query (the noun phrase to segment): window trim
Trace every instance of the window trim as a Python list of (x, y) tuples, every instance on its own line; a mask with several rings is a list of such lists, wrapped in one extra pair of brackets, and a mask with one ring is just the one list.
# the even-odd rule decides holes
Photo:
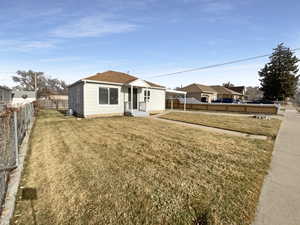
[[(98, 106), (106, 107), (115, 106), (119, 106), (120, 104), (120, 88), (118, 87), (112, 87), (102, 86), (98, 86), (97, 90), (98, 94), (97, 101), (98, 105), (97, 103)], [(107, 89), (108, 91), (108, 103), (106, 104), (101, 104), (100, 101), (100, 88)], [(116, 89), (117, 89), (118, 95), (117, 93), (118, 103), (116, 104), (110, 104), (110, 90), (111, 88)]]
[(151, 98), (150, 90), (148, 89), (149, 90), (145, 89), (144, 92), (144, 102), (150, 102), (150, 96)]

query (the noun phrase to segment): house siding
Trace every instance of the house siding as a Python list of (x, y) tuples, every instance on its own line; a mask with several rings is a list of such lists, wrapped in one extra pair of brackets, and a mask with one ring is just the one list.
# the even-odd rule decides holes
[(210, 103), (215, 100), (217, 99), (217, 94), (201, 92), (188, 92), (187, 95), (187, 97), (193, 97), (200, 101), (201, 101), (202, 97), (206, 97), (208, 102), (209, 103)]
[(0, 87), (0, 103), (10, 103), (12, 99), (11, 97), (12, 95), (12, 91), (6, 88), (4, 88)]
[[(124, 92), (122, 87), (118, 85), (101, 84), (93, 83), (87, 83), (85, 84), (84, 93), (84, 101), (85, 111), (84, 116), (88, 117), (94, 115), (102, 115), (100, 114), (107, 115), (123, 115), (124, 113)], [(103, 105), (99, 104), (99, 89), (100, 87), (113, 88), (118, 88), (118, 104), (116, 105)]]
[[(150, 90), (150, 99), (148, 104), (147, 105), (147, 111), (151, 112), (152, 111), (164, 111), (165, 109), (165, 104), (166, 94), (165, 90), (157, 89), (153, 89), (149, 88), (148, 90)], [(142, 100), (140, 101), (144, 101), (144, 94), (143, 96), (144, 91), (142, 91)]]
[(83, 100), (84, 96), (84, 83), (82, 82), (69, 87), (68, 93), (69, 103), (69, 108), (72, 109), (74, 114), (80, 116), (84, 116), (84, 104)]
[[(109, 116), (118, 115), (124, 115), (125, 108), (125, 104), (128, 100), (128, 90), (129, 86), (123, 86), (115, 84), (94, 83), (86, 81), (88, 82), (75, 84), (69, 88), (69, 107), (73, 109), (74, 114), (85, 117)], [(166, 94), (165, 90), (153, 88), (137, 88), (137, 102), (144, 102), (144, 90), (150, 90), (150, 100), (147, 104), (147, 111), (151, 112), (158, 111), (165, 111), (165, 100)], [(114, 105), (104, 104), (99, 104), (99, 87), (112, 88), (118, 88), (118, 104)]]

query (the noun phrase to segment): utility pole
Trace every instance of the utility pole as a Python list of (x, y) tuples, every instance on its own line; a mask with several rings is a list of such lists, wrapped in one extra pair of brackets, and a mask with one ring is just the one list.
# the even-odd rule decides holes
[(35, 93), (37, 89), (37, 74), (35, 73), (34, 81), (35, 83)]

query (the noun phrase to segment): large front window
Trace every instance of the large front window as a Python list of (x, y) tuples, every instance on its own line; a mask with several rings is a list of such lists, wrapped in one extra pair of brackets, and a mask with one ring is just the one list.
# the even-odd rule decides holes
[(118, 104), (118, 88), (108, 88), (100, 87), (99, 90), (99, 104), (108, 104), (113, 105)]

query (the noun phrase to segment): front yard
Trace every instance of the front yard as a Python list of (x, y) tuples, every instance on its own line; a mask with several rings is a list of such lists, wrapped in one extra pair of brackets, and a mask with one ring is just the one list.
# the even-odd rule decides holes
[(211, 115), (198, 113), (180, 112), (170, 112), (170, 113), (160, 116), (160, 118), (196, 124), (218, 128), (247, 133), (257, 135), (263, 135), (275, 138), (278, 132), (282, 120), (272, 118), (272, 119), (268, 120), (252, 118), (250, 115), (249, 117), (243, 116), (238, 116), (216, 115), (215, 114)]
[(253, 219), (263, 179), (269, 166), (273, 144), (271, 140), (266, 141), (222, 135), (145, 118), (136, 118), (122, 117), (78, 120), (74, 118), (67, 118), (54, 111), (41, 111), (31, 137), (30, 150), (22, 180), (12, 224), (26, 225), (37, 224), (77, 225), (90, 224), (96, 225), (123, 224), (129, 225), (137, 224), (166, 225), (170, 224), (203, 225), (249, 225)]

